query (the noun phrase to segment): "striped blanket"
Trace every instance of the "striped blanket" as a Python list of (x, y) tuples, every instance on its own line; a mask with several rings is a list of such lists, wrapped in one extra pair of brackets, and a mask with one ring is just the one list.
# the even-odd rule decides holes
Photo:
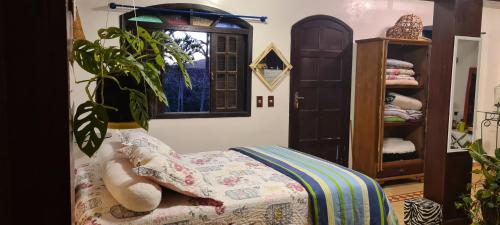
[(382, 189), (376, 181), (360, 173), (330, 162), (320, 159), (316, 157), (278, 146), (263, 146), (261, 147), (241, 147), (231, 149), (251, 157), (265, 164), (299, 182), (307, 189), (310, 199), (314, 224), (319, 225), (333, 224), (340, 225), (398, 225), (397, 219)]

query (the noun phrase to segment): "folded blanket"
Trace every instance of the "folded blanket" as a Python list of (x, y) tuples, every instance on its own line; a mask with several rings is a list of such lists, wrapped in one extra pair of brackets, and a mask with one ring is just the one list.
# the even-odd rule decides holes
[(386, 73), (386, 80), (414, 80), (416, 79), (412, 76), (406, 75), (387, 75)]
[(387, 59), (386, 66), (387, 64), (388, 68), (405, 68), (410, 69), (414, 67), (414, 65), (412, 63), (400, 60), (392, 59)]
[[(416, 110), (405, 110), (398, 106), (390, 104), (385, 104), (384, 107), (384, 117), (388, 117), (389, 118), (384, 118), (384, 121), (389, 122), (397, 122), (412, 121), (416, 121), (420, 120), (423, 115), (422, 111)], [(398, 118), (404, 119), (402, 120), (404, 121), (399, 121)], [(398, 117), (396, 118), (391, 118), (393, 117)]]
[[(398, 224), (391, 207), (382, 189), (378, 183), (365, 175), (322, 159), (300, 152), (282, 147), (274, 146), (263, 146), (259, 147), (243, 147), (230, 149), (237, 151), (253, 158), (301, 183), (310, 195), (312, 221), (314, 225), (325, 225), (329, 224), (346, 225), (356, 224), (357, 225), (394, 225)], [(270, 212), (270, 220), (265, 224), (279, 224), (274, 219), (277, 215), (281, 217), (287, 215), (284, 210), (279, 212)]]
[(410, 69), (401, 69), (391, 68), (387, 68), (385, 74), (388, 75), (405, 75), (414, 76), (415, 74), (414, 70)]
[(418, 81), (414, 80), (386, 80), (386, 85), (406, 85), (417, 86), (419, 85)]
[(420, 120), (422, 118), (423, 114), (421, 111), (417, 110), (406, 110), (407, 114), (408, 112), (409, 119), (407, 120), (413, 121)]
[(391, 154), (397, 154), (415, 152), (416, 150), (415, 145), (410, 141), (404, 140), (401, 138), (386, 138), (384, 139), (383, 148), (383, 153), (386, 154), (386, 153)]
[(387, 122), (394, 123), (401, 122), (405, 122), (406, 120), (400, 117), (396, 116), (384, 116), (384, 121)]
[(422, 102), (417, 99), (398, 94), (399, 93), (390, 92), (386, 94), (385, 103), (394, 105), (406, 110), (420, 110), (422, 107)]
[(413, 118), (409, 115), (407, 111), (402, 109), (398, 107), (387, 107), (387, 104), (384, 111), (384, 116), (394, 116), (399, 117), (405, 120), (409, 120)]

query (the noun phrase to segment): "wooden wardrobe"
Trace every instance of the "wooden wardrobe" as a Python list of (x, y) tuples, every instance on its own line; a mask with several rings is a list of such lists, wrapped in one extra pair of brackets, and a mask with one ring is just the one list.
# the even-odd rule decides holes
[[(411, 178), (423, 179), (423, 173), (427, 120), (426, 116), (428, 91), (428, 85), (430, 70), (430, 59), (431, 41), (423, 40), (407, 40), (384, 38), (371, 38), (373, 39), (356, 40), (357, 48), (355, 98), (355, 107), (352, 154), (353, 160), (353, 169), (361, 172), (373, 178), (382, 183), (388, 180)], [(385, 94), (389, 91), (419, 99), (422, 103), (423, 118), (415, 122), (389, 123), (384, 122), (384, 106)], [(415, 78), (419, 82), (419, 86), (385, 85), (386, 58), (404, 60), (414, 64)], [(384, 162), (382, 153), (384, 137), (399, 137), (410, 141), (415, 144), (418, 157), (415, 159)]]

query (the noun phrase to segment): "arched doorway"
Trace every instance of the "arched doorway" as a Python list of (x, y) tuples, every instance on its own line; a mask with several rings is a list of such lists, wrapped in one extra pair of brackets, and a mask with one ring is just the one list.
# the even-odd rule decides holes
[(289, 147), (347, 166), (349, 146), (349, 130), (352, 60), (352, 53), (353, 31), (348, 25), (336, 18), (324, 15), (314, 15), (301, 20), (292, 27), (291, 35), (291, 62), (294, 67), (291, 72), (290, 93), (290, 114)]

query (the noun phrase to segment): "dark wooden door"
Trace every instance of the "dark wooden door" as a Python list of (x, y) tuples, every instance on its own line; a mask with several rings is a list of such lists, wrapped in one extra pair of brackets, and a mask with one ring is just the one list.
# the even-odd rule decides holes
[(341, 21), (333, 17), (321, 15), (306, 18), (298, 22), (292, 27), (291, 48), (291, 63), (294, 67), (291, 72), (290, 115), (289, 147), (344, 165), (348, 164), (350, 103), (351, 87), (352, 43), (353, 36), (351, 28)]

